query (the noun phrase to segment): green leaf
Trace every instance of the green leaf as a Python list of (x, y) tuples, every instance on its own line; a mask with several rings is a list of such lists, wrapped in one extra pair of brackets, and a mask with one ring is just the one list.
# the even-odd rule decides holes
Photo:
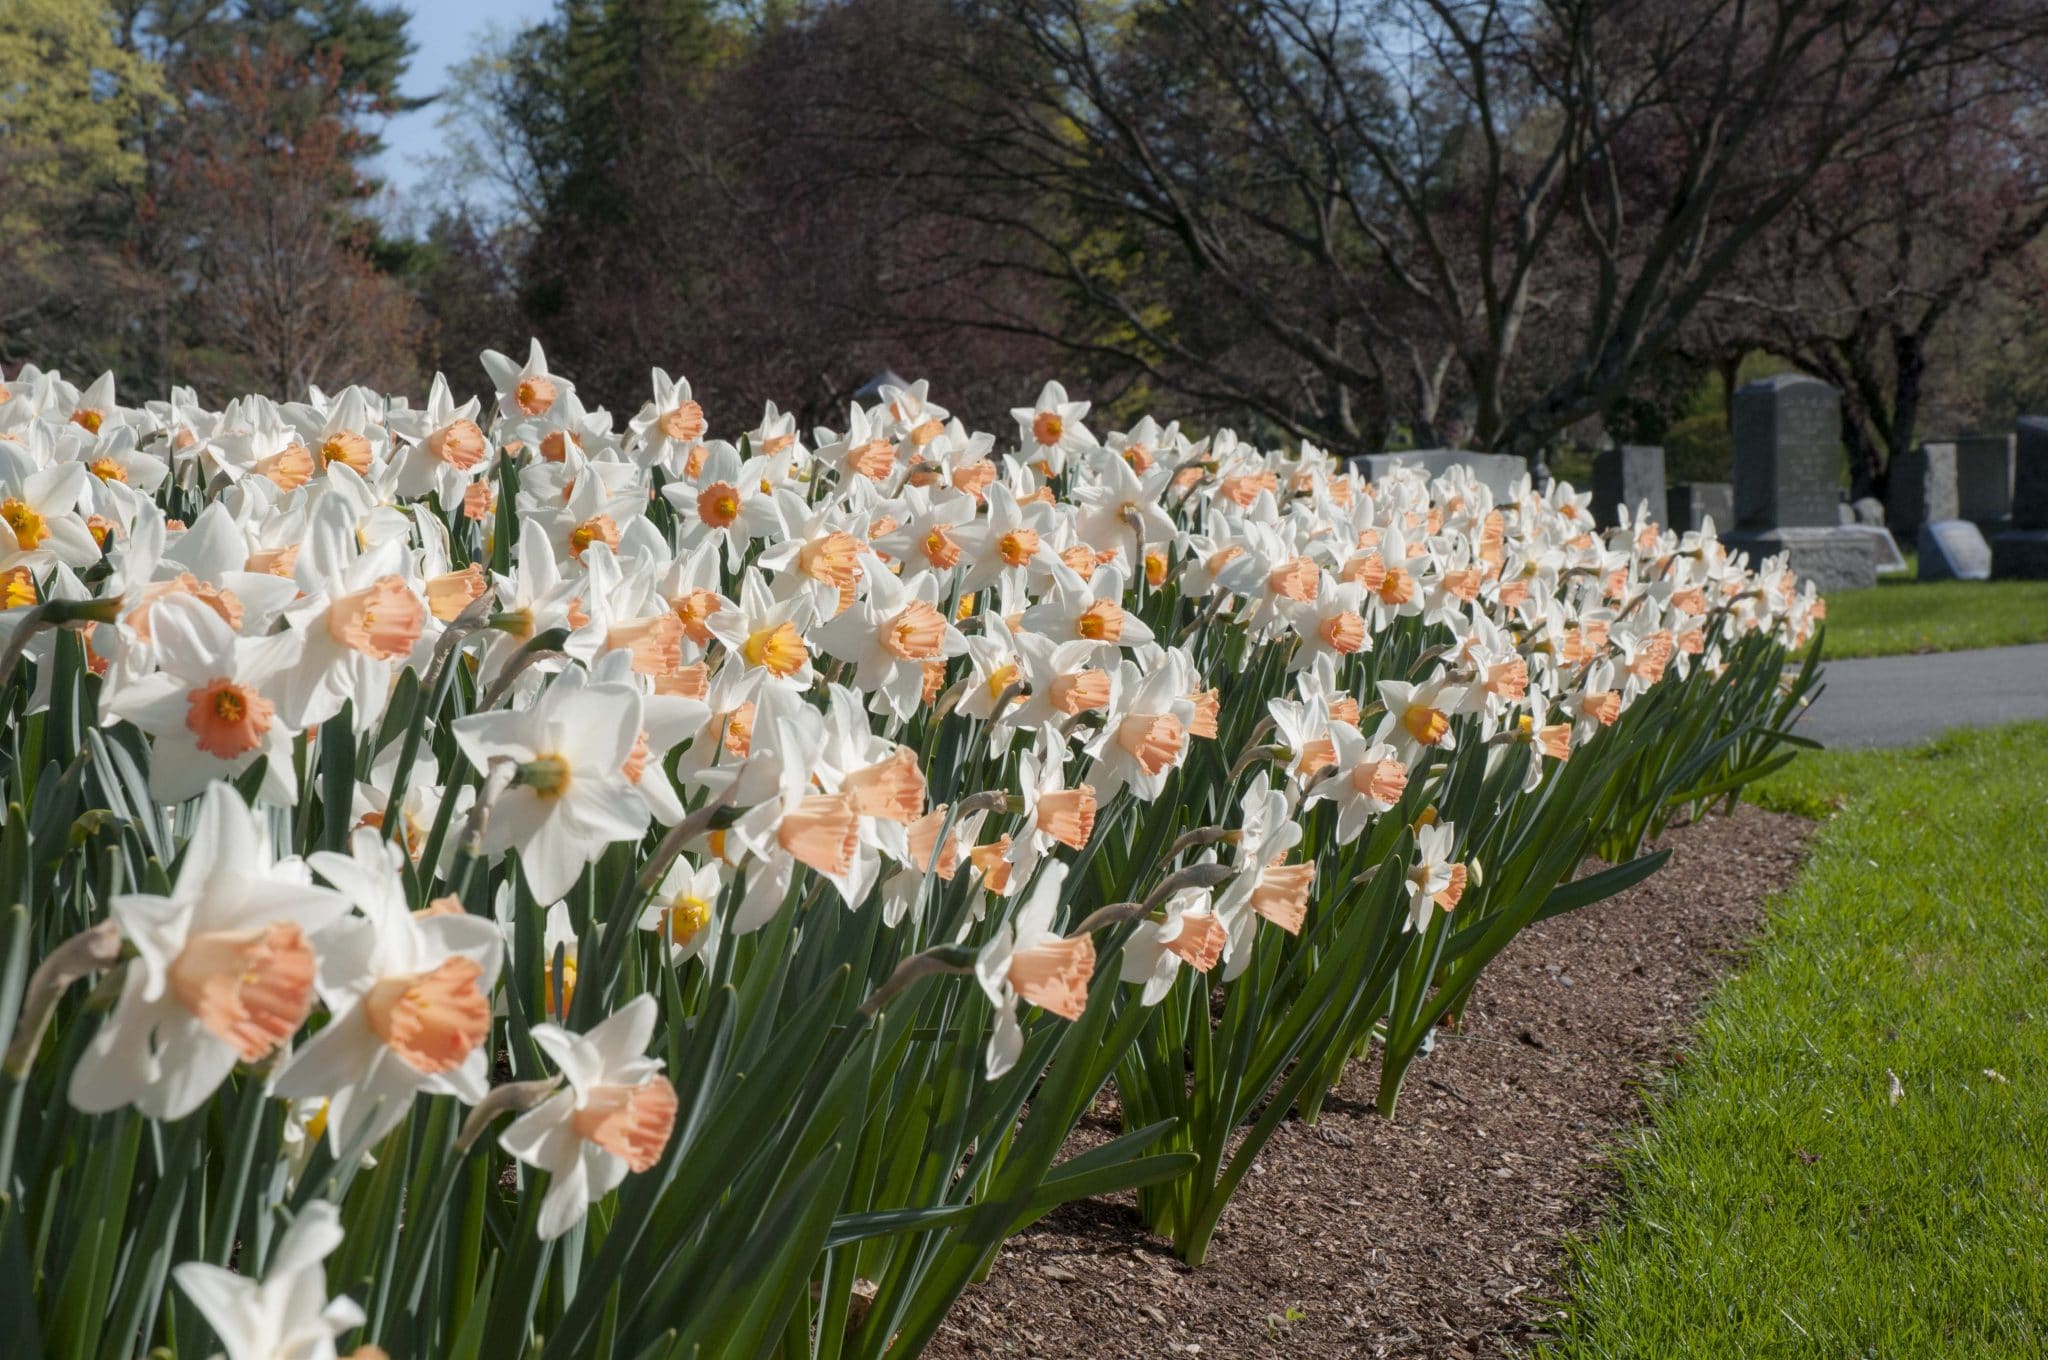
[(1607, 899), (1641, 882), (1661, 868), (1670, 859), (1671, 850), (1665, 849), (1561, 884), (1550, 892), (1532, 920), (1545, 920)]

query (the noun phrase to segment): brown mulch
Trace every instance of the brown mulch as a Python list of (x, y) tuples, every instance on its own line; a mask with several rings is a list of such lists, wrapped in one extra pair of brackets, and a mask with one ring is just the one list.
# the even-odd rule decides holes
[(1614, 1178), (1606, 1158), (1618, 1135), (1641, 1116), (1641, 1078), (1672, 1059), (1702, 995), (1760, 923), (1765, 896), (1792, 881), (1813, 825), (1746, 807), (1666, 834), (1674, 856), (1662, 871), (1623, 895), (1531, 928), (1487, 972), (1459, 1034), (1441, 1032), (1434, 1052), (1410, 1069), (1393, 1122), (1373, 1114), (1377, 1070), (1356, 1062), (1314, 1128), (1292, 1119), (1277, 1132), (1224, 1216), (1204, 1268), (1190, 1271), (1140, 1226), (1132, 1196), (1067, 1205), (1006, 1246), (988, 1281), (965, 1292), (927, 1354), (939, 1356), (1117, 1357), (1506, 1356), (1528, 1342), (1561, 1292), (1562, 1238), (1595, 1229)]

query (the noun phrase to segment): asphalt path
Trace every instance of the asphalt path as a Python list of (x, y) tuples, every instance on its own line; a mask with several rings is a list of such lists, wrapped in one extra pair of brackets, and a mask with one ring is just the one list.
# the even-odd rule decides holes
[(1995, 649), (1827, 661), (1824, 667), (1824, 690), (1793, 729), (1830, 747), (1859, 748), (1912, 746), (1957, 727), (1993, 726), (2028, 719), (2048, 719), (2048, 643)]

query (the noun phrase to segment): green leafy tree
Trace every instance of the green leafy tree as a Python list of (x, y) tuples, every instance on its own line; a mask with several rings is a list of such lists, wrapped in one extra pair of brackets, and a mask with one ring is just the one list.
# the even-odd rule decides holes
[(105, 315), (136, 282), (119, 256), (122, 210), (127, 195), (143, 180), (144, 161), (131, 140), (132, 128), (161, 105), (164, 86), (155, 64), (117, 44), (109, 13), (77, 0), (5, 0), (0, 5), (0, 278), (0, 360), (30, 359), (91, 367), (105, 360)]

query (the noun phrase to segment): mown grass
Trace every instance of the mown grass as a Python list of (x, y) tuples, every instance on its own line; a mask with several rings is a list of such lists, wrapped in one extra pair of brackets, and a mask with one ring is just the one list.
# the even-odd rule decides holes
[(1743, 966), (1710, 1000), (1690, 1052), (1654, 1096), (1650, 1123), (1619, 1158), (1625, 1188), (1603, 1232), (1575, 1249), (1566, 1320), (1540, 1354), (1558, 1360), (1622, 1357), (2026, 1357), (2048, 1355), (2048, 784), (2048, 723), (1948, 736), (1926, 748), (1806, 755), (1758, 791), (1769, 806), (1832, 813), (1796, 886), (1775, 902), (1765, 934)]
[(1919, 582), (1907, 577), (1881, 578), (1876, 589), (1833, 593), (1828, 598), (1826, 655), (1833, 658), (1937, 652), (2048, 641), (2048, 581)]

